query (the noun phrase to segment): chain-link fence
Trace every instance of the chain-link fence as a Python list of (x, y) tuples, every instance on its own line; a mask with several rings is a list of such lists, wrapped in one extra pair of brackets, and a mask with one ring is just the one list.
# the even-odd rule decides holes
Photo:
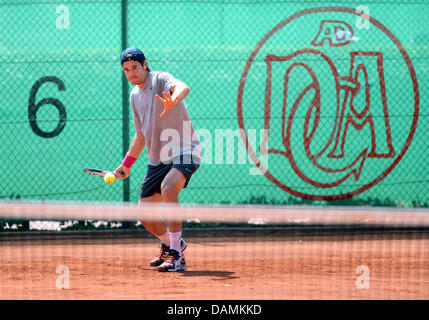
[(428, 24), (429, 6), (423, 1), (368, 1), (364, 3), (343, 1), (178, 1), (39, 1), (0, 2), (0, 35), (1, 85), (0, 114), (2, 179), (0, 186), (0, 198), (64, 200), (136, 201), (148, 161), (145, 150), (134, 166), (129, 180), (107, 185), (100, 179), (84, 174), (80, 169), (87, 167), (115, 170), (135, 133), (129, 103), (130, 86), (124, 79), (118, 58), (123, 48), (135, 46), (143, 50), (152, 70), (169, 72), (187, 84), (192, 91), (185, 101), (203, 148), (203, 163), (179, 198), (184, 202), (207, 203), (292, 203), (349, 199), (349, 203), (424, 206), (428, 199), (427, 114)]

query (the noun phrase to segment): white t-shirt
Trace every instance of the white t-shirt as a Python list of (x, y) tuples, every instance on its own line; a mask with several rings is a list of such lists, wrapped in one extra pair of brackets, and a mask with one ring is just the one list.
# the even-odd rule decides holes
[(137, 86), (134, 87), (130, 95), (130, 101), (133, 113), (133, 120), (136, 132), (142, 132), (145, 138), (145, 142), (148, 152), (149, 164), (156, 165), (161, 162), (168, 163), (182, 155), (192, 155), (192, 158), (201, 159), (201, 146), (198, 138), (195, 133), (185, 102), (181, 101), (168, 111), (163, 119), (160, 116), (164, 109), (164, 105), (155, 97), (158, 95), (163, 98), (162, 92), (168, 93), (177, 80), (170, 74), (166, 72), (149, 72), (146, 82), (145, 87), (141, 89)]

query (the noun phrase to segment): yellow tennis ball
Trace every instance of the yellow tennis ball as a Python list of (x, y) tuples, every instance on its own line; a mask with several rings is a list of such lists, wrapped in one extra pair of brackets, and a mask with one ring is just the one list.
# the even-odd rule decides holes
[(114, 177), (113, 173), (109, 173), (104, 176), (104, 181), (108, 184), (110, 184), (114, 182), (115, 180), (115, 175)]

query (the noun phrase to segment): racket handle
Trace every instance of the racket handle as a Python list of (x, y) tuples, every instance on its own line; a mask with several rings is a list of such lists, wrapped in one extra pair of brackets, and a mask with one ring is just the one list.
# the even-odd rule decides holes
[(121, 170), (120, 169), (119, 174), (123, 177), (125, 177), (125, 172)]

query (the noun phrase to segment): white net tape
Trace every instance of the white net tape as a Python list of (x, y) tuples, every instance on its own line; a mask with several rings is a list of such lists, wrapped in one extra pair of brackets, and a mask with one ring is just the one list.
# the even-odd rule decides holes
[(228, 206), (214, 205), (165, 205), (161, 206), (149, 204), (142, 205), (122, 203), (33, 202), (17, 201), (0, 201), (0, 217), (7, 219), (50, 220), (95, 220), (126, 221), (155, 220), (161, 216), (168, 220), (176, 220), (210, 222), (266, 224), (329, 224), (411, 226), (429, 226), (429, 209), (373, 207), (348, 207), (326, 206), (273, 206), (251, 205), (232, 205)]

